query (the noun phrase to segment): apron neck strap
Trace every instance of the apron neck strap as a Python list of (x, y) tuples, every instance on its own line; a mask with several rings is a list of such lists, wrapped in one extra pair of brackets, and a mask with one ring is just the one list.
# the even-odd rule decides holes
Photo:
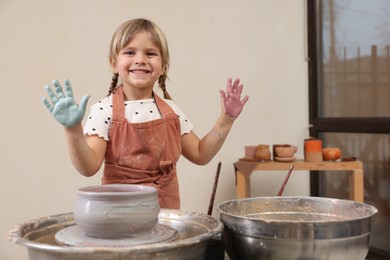
[(125, 119), (125, 112), (124, 99), (123, 88), (121, 84), (120, 86), (116, 87), (112, 94), (112, 100), (113, 118), (112, 120), (124, 121)]
[(162, 117), (166, 117), (166, 116), (171, 114), (175, 114), (171, 107), (161, 98), (154, 92), (153, 91), (153, 96), (157, 106), (162, 116)]

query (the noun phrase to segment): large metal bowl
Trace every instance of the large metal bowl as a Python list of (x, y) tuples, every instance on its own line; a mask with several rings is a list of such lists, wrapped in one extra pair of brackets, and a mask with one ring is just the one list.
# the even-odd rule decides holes
[(220, 219), (224, 223), (223, 240), (227, 253), (231, 259), (290, 259), (365, 259), (369, 246), (370, 233), (372, 228), (372, 216), (378, 212), (375, 207), (362, 203), (346, 200), (312, 197), (260, 197), (256, 198), (238, 199), (224, 202), (219, 205)]
[(58, 244), (55, 239), (55, 234), (59, 231), (76, 224), (72, 213), (62, 214), (35, 219), (22, 224), (10, 231), (10, 240), (23, 246), (27, 247), (30, 260), (97, 260), (126, 260), (135, 259), (139, 260), (154, 259), (171, 259), (175, 260), (190, 259), (204, 259), (206, 254), (206, 247), (208, 242), (219, 237), (223, 228), (222, 222), (208, 215), (200, 213), (179, 210), (161, 209), (159, 215), (159, 224), (165, 225), (173, 228), (177, 230), (179, 234), (179, 238), (173, 241), (122, 247), (90, 246), (83, 247), (69, 246), (63, 246)]

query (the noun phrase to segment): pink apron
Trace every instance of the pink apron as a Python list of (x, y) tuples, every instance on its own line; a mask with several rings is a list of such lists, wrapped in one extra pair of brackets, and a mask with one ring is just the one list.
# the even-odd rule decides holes
[(118, 86), (112, 96), (113, 100), (113, 112), (112, 123), (109, 133), (109, 139), (105, 159), (105, 165), (103, 177), (103, 184), (121, 183), (126, 184), (139, 184), (153, 186), (158, 189), (158, 195), (161, 208), (180, 209), (180, 204), (178, 180), (176, 173), (176, 165), (181, 153), (181, 140), (180, 123), (177, 116), (168, 104), (154, 93), (154, 99), (159, 110), (162, 115), (161, 119), (151, 121), (142, 123), (130, 123), (126, 120), (125, 115), (124, 96), (122, 86)]

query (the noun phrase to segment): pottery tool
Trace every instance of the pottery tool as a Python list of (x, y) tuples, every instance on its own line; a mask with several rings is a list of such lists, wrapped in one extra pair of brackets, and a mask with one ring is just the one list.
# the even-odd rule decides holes
[(220, 171), (221, 167), (221, 162), (219, 162), (217, 168), (215, 179), (213, 187), (212, 194), (210, 200), (207, 214), (211, 216), (213, 208), (215, 197), (215, 195), (219, 178)]
[(290, 167), (290, 168), (286, 177), (279, 191), (277, 196), (281, 196), (284, 190), (285, 186), (286, 185), (289, 178), (294, 167), (294, 165), (293, 163)]

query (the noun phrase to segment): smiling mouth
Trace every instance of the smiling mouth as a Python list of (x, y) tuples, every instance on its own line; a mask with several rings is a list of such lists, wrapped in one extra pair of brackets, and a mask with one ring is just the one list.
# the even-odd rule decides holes
[(150, 73), (148, 70), (136, 69), (132, 70), (129, 70), (129, 72), (136, 74), (145, 74)]

